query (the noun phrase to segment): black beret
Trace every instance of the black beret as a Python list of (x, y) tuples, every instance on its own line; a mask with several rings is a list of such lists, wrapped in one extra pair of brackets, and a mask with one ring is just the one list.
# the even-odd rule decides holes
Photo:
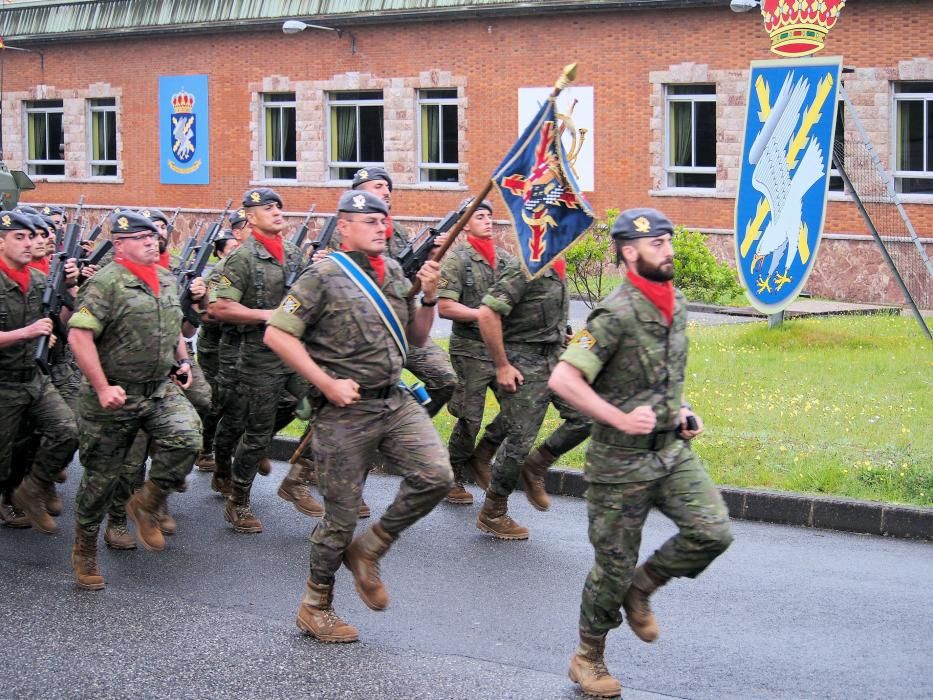
[(385, 180), (391, 192), (393, 188), (393, 182), (386, 169), (380, 166), (374, 166), (372, 167), (359, 169), (354, 175), (351, 186), (354, 190), (361, 184), (375, 180)]
[(155, 226), (149, 218), (131, 210), (117, 210), (112, 213), (110, 217), (111, 236), (117, 236), (128, 234), (143, 232), (158, 232)]
[(246, 222), (246, 217), (245, 208), (241, 207), (234, 212), (228, 213), (228, 220), (231, 227), (234, 227), (238, 225)]
[(2, 211), (0, 214), (0, 231), (26, 230), (35, 233), (36, 231), (30, 215), (17, 211)]
[(26, 214), (32, 215), (36, 215), (40, 212), (35, 208), (29, 205), (21, 204), (15, 210)]
[(54, 222), (48, 217), (38, 214), (34, 215), (28, 215), (32, 221), (34, 230), (38, 233), (39, 229), (45, 230), (49, 234), (54, 236), (56, 229)]
[[(487, 199), (483, 199), (477, 206), (477, 210), (481, 208), (487, 210), (491, 215), (493, 212), (492, 203)], [(459, 206), (460, 209), (465, 209), (473, 202), (474, 197), (470, 196), (462, 200)]]
[(227, 242), (233, 240), (237, 240), (232, 231), (233, 230), (228, 229), (221, 232), (214, 241), (214, 247), (215, 251), (219, 250), (223, 250)]
[(244, 195), (243, 200), (243, 207), (249, 207), (262, 206), (273, 203), (277, 203), (280, 208), (284, 206), (282, 199), (275, 191), (270, 188), (260, 187), (248, 190)]
[(340, 197), (337, 208), (338, 212), (355, 213), (381, 213), (387, 215), (389, 212), (386, 203), (379, 197), (369, 192), (365, 191), (360, 192), (351, 190), (343, 193)]
[(64, 216), (64, 208), (59, 206), (53, 205), (45, 205), (41, 210), (41, 214), (45, 216), (49, 216), (58, 215)]
[(673, 233), (673, 226), (669, 219), (658, 210), (650, 208), (635, 208), (624, 211), (618, 215), (611, 228), (611, 234), (615, 239), (630, 240), (642, 238), (651, 238)]
[(169, 219), (162, 211), (154, 208), (144, 208), (139, 210), (140, 214), (148, 218), (152, 221), (159, 220), (163, 221), (167, 226), (169, 223)]

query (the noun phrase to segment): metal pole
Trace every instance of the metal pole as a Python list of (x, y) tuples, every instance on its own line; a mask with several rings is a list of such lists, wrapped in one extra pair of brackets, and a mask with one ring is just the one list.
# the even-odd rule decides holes
[(768, 326), (769, 330), (780, 327), (784, 320), (784, 309), (774, 314), (768, 315)]

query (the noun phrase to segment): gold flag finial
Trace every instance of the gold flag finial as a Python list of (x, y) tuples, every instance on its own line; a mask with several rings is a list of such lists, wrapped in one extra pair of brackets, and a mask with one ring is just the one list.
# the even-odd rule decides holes
[(577, 63), (572, 63), (565, 66), (560, 77), (559, 77), (554, 86), (554, 90), (558, 93), (574, 81), (576, 77)]

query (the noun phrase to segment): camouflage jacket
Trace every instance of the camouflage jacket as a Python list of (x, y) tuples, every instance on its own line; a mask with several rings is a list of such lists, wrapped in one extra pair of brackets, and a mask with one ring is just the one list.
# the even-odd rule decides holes
[[(685, 299), (680, 291), (676, 292), (673, 322), (670, 327), (656, 306), (626, 280), (590, 313), (585, 328), (575, 335), (560, 359), (578, 368), (600, 396), (624, 412), (629, 412), (641, 405), (651, 406), (657, 415), (656, 431), (676, 430), (683, 394), (687, 354), (686, 321), (687, 313)], [(663, 474), (665, 453), (671, 450), (678, 452), (683, 444), (676, 440), (668, 449), (658, 452), (659, 460), (639, 461), (646, 451), (631, 448), (629, 436), (606, 425), (594, 424), (592, 439), (594, 447), (608, 446), (613, 457), (599, 468), (610, 474), (633, 481), (657, 477), (659, 468)]]
[[(281, 265), (252, 235), (244, 243), (223, 260), (223, 264), (216, 267), (209, 277), (209, 303), (226, 298), (252, 309), (273, 309), (277, 307), (285, 294), (285, 281), (288, 275), (301, 265), (301, 254), (299, 248), (284, 240), (285, 266)], [(258, 379), (264, 374), (283, 374), (287, 372), (285, 365), (262, 341), (264, 328), (262, 324), (252, 325), (241, 325), (237, 328), (242, 337), (239, 358), (239, 369), (244, 375)]]
[(480, 302), (502, 316), (503, 338), (507, 348), (521, 344), (552, 344), (557, 348), (562, 343), (569, 310), (569, 298), (566, 284), (552, 268), (536, 279), (529, 280), (525, 275), (518, 258), (514, 258), (504, 267), (494, 285)]
[[(398, 384), (405, 360), (374, 306), (334, 260), (325, 259), (305, 270), (268, 323), (302, 340), (312, 358), (332, 377), (353, 379), (365, 389), (377, 389)], [(411, 283), (403, 276), (400, 266), (390, 258), (385, 265), (385, 276), (380, 288), (394, 310), (404, 329), (416, 310), (415, 301), (406, 297)], [(375, 274), (364, 253), (349, 252), (349, 256), (375, 280)]]
[(175, 361), (175, 351), (181, 331), (182, 315), (177, 287), (173, 274), (157, 266), (160, 286), (159, 298), (155, 297), (146, 285), (122, 265), (111, 263), (96, 273), (80, 290), (75, 306), (76, 310), (69, 320), (69, 327), (93, 331), (102, 368), (109, 381), (117, 383), (135, 383), (148, 382), (166, 378)]
[[(30, 284), (25, 297), (16, 283), (0, 271), (0, 331), (6, 332), (25, 327), (43, 317), (41, 300), (47, 284), (47, 278), (40, 271), (30, 268)], [(19, 343), (0, 349), (0, 371), (22, 372), (35, 369), (35, 352), (37, 338), (24, 343)]]

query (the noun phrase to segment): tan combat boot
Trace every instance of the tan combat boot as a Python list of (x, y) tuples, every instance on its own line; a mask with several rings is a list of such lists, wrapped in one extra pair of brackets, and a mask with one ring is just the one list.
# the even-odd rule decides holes
[(371, 517), (371, 509), (369, 505), (361, 498), (361, 502), (358, 513), (358, 518), (363, 519)]
[(76, 531), (76, 537), (71, 556), (71, 562), (75, 575), (78, 587), (87, 590), (102, 590), (105, 586), (105, 581), (98, 569), (96, 561), (98, 528), (86, 529), (77, 526)]
[(315, 466), (312, 460), (304, 457), (300, 457), (296, 461), (301, 467), (307, 483), (310, 485), (317, 485), (317, 478)]
[(232, 466), (232, 459), (229, 457), (222, 457), (216, 454), (215, 459), (215, 469), (211, 481), (211, 490), (225, 498), (230, 495), (232, 482), (231, 478)]
[(488, 489), (492, 479), (491, 468), (491, 463), (498, 449), (499, 445), (483, 437), (477, 445), (470, 460), (470, 465), (473, 475), (475, 483), (484, 490)]
[(177, 523), (175, 519), (170, 513), (167, 508), (167, 501), (164, 501), (156, 515), (158, 522), (158, 527), (164, 536), (171, 536), (177, 533)]
[(581, 641), (575, 653), (571, 658), (568, 675), (571, 680), (580, 685), (582, 692), (589, 696), (608, 698), (621, 697), (621, 683), (609, 673), (604, 661), (605, 635), (597, 637), (580, 632)]
[(463, 466), (459, 465), (452, 465), (454, 474), (454, 484), (444, 499), (450, 503), (460, 505), (472, 505), (474, 501), (472, 494), (464, 488)]
[(299, 608), (296, 624), (301, 630), (322, 642), (335, 643), (350, 643), (358, 640), (358, 632), (356, 628), (346, 623), (337, 615), (332, 606), (333, 592), (333, 585), (318, 584), (309, 579), (306, 585), (306, 591)]
[(128, 531), (125, 519), (119, 519), (112, 517), (108, 517), (107, 526), (105, 530), (104, 539), (105, 543), (109, 548), (117, 550), (135, 550), (137, 546), (135, 539)]
[(550, 452), (546, 447), (542, 446), (533, 451), (526, 459), (521, 469), (521, 479), (526, 496), (530, 504), (539, 511), (547, 511), (550, 506), (550, 499), (545, 487), (545, 476), (549, 467), (556, 461), (557, 457)]
[(135, 492), (126, 505), (126, 512), (129, 519), (134, 522), (137, 540), (148, 550), (155, 551), (162, 551), (165, 547), (164, 537), (159, 527), (159, 513), (165, 502), (167, 494), (149, 479), (144, 483), (142, 488)]
[(379, 523), (375, 523), (371, 528), (353, 540), (344, 555), (344, 563), (353, 573), (356, 590), (363, 601), (370, 609), (379, 611), (386, 608), (389, 601), (387, 592), (380, 578), (379, 560), (388, 550), (394, 538), (383, 530)]
[(271, 473), (272, 469), (272, 465), (271, 461), (268, 457), (264, 456), (259, 462), (258, 467), (258, 473), (263, 476), (267, 476)]
[(200, 471), (211, 472), (215, 471), (216, 465), (214, 456), (212, 452), (200, 453), (195, 463), (196, 468)]
[(512, 540), (524, 540), (529, 538), (529, 530), (515, 522), (507, 513), (507, 503), (508, 497), (498, 495), (487, 489), (485, 500), (477, 520), (477, 527), (481, 530), (491, 534), (497, 539)]
[(279, 497), (293, 504), (298, 511), (310, 517), (318, 518), (323, 516), (324, 508), (312, 495), (306, 480), (306, 469), (297, 461), (291, 467), (288, 473), (283, 479), (277, 491)]
[(659, 638), (659, 627), (651, 609), (649, 598), (655, 591), (667, 582), (669, 578), (657, 573), (651, 566), (649, 562), (635, 569), (632, 581), (623, 599), (623, 607), (625, 611), (628, 624), (639, 639), (646, 642), (653, 642)]
[(8, 494), (4, 494), (0, 496), (0, 522), (3, 526), (15, 529), (23, 529), (32, 527), (29, 519), (25, 514), (10, 503)]
[(235, 532), (243, 534), (253, 534), (262, 532), (262, 525), (260, 520), (251, 512), (249, 499), (250, 487), (244, 487), (236, 483), (232, 483), (230, 496), (226, 499), (224, 514), (225, 520), (232, 524)]
[(32, 474), (28, 474), (19, 486), (13, 493), (11, 498), (13, 506), (24, 513), (34, 527), (39, 531), (45, 534), (56, 534), (59, 529), (54, 519), (48, 512), (47, 500), (48, 490), (47, 485)]

